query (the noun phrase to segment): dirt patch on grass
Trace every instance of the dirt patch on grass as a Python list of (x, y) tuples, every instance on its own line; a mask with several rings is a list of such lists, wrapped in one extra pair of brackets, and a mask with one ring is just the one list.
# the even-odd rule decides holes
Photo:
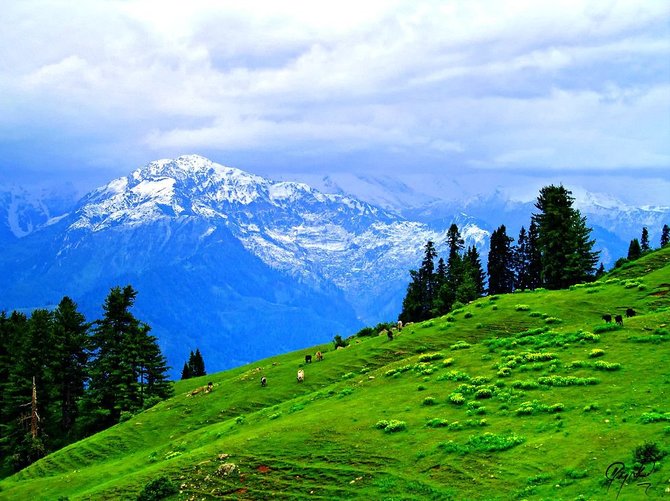
[(260, 473), (266, 473), (270, 471), (271, 470), (268, 466), (264, 465), (259, 465), (257, 469)]

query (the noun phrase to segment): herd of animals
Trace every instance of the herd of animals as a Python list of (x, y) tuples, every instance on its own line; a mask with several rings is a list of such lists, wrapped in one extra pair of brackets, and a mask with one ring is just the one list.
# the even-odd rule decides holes
[[(603, 314), (602, 319), (607, 323), (611, 323), (614, 318), (616, 324), (623, 326), (623, 316), (618, 314), (613, 317), (611, 314)], [(297, 382), (300, 383), (304, 382), (305, 376), (304, 368), (297, 371)], [(627, 308), (625, 315), (628, 318), (633, 317), (637, 314), (633, 308)], [(380, 333), (382, 335), (385, 331), (389, 340), (393, 340), (393, 330), (385, 330)], [(323, 356), (321, 352), (317, 350), (315, 357), (317, 361), (323, 361)], [(312, 355), (308, 353), (305, 357), (305, 363), (308, 364), (312, 363)], [(264, 376), (261, 377), (261, 386), (267, 386), (267, 378)], [(397, 331), (402, 330), (403, 326), (402, 322), (398, 320)], [(410, 325), (411, 323), (406, 324)]]
[[(636, 314), (635, 310), (631, 308), (627, 308), (626, 313), (626, 318), (634, 317)], [(622, 315), (615, 315), (614, 320), (616, 324), (623, 326), (623, 319)], [(611, 323), (613, 318), (611, 314), (603, 314), (602, 319), (607, 323)]]

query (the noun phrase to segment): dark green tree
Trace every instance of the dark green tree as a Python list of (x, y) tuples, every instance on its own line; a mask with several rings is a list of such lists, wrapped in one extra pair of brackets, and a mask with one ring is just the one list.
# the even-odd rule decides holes
[(505, 226), (502, 225), (492, 233), (490, 241), (490, 247), (487, 270), (489, 278), (488, 283), (488, 288), (489, 294), (508, 293), (513, 291), (514, 287), (514, 274), (513, 269), (514, 263), (512, 247), (513, 238), (507, 236)]
[(667, 246), (670, 241), (670, 227), (666, 224), (663, 225), (662, 232), (660, 242), (660, 244), (661, 248)]
[(192, 356), (189, 360), (189, 365), (191, 377), (197, 377), (206, 375), (205, 365), (204, 360), (198, 348), (196, 350), (192, 355)]
[(535, 205), (539, 212), (533, 216), (538, 228), (538, 245), (541, 253), (542, 271), (542, 285), (551, 289), (565, 288), (573, 284), (589, 280), (593, 277), (599, 253), (592, 250), (595, 243), (590, 237), (591, 229), (586, 226), (586, 218), (581, 216), (578, 210), (572, 207), (574, 199), (570, 191), (561, 186), (550, 185), (541, 189)]
[[(165, 371), (164, 359), (151, 361), (156, 355), (157, 346), (155, 337), (149, 335), (149, 327), (134, 317), (130, 310), (135, 302), (137, 292), (129, 285), (122, 289), (118, 287), (112, 288), (103, 305), (103, 318), (97, 321), (91, 338), (93, 359), (90, 365), (90, 382), (83, 400), (85, 415), (85, 431), (90, 432), (98, 431), (119, 422), (123, 413), (133, 413), (143, 408), (149, 391), (150, 380), (149, 365), (154, 363), (158, 372)], [(158, 387), (163, 388), (162, 382)]]
[(651, 250), (649, 240), (649, 235), (647, 227), (643, 227), (641, 235), (640, 245), (641, 249), (641, 252), (644, 253), (648, 252)]
[(602, 264), (601, 262), (600, 266), (596, 272), (596, 273), (595, 277), (598, 278), (602, 277), (606, 272), (605, 269), (603, 262)]
[(514, 287), (515, 290), (521, 290), (530, 289), (530, 270), (531, 258), (529, 252), (528, 235), (524, 226), (522, 226), (519, 233), (516, 245), (513, 248)]
[(436, 285), (437, 277), (434, 266), (434, 260), (437, 255), (434, 245), (432, 241), (428, 241), (424, 248), (424, 257), (422, 261), (421, 267), (418, 271), (414, 270), (410, 270), (411, 281), (410, 281), (405, 298), (403, 300), (403, 309), (398, 318), (405, 323), (411, 321), (415, 322), (424, 320), (430, 318), (433, 310), (436, 292)]
[[(192, 377), (189, 365), (187, 360), (187, 362), (185, 362), (182, 370), (181, 377), (182, 380), (188, 379)], [(193, 353), (191, 350), (191, 355), (192, 357)]]
[(457, 299), (457, 293), (464, 276), (464, 271), (463, 260), (461, 253), (464, 246), (464, 241), (456, 224), (452, 223), (447, 232), (447, 242), (448, 250), (446, 280), (437, 292), (433, 309), (433, 315), (438, 315), (443, 314), (451, 310), (454, 303)]
[(542, 257), (539, 242), (538, 226), (535, 220), (531, 219), (528, 231), (526, 248), (527, 247), (528, 266), (527, 287), (532, 290), (542, 286)]
[(472, 300), (481, 297), (485, 292), (485, 282), (486, 276), (483, 270), (479, 253), (476, 247), (473, 245), (468, 248), (464, 262), (467, 262), (467, 271), (474, 285), (475, 296), (469, 300)]
[(630, 241), (627, 257), (628, 260), (634, 260), (640, 257), (642, 253), (640, 243), (636, 237)]
[(87, 377), (89, 326), (83, 314), (78, 311), (76, 303), (66, 295), (61, 301), (53, 313), (53, 381), (57, 394), (57, 402), (59, 406), (60, 428), (58, 435), (64, 438), (72, 431), (78, 414), (78, 402), (83, 395)]

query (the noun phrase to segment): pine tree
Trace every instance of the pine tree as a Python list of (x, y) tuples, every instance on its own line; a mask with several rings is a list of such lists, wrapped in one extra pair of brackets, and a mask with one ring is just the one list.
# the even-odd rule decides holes
[(664, 224), (662, 231), (660, 242), (660, 244), (661, 248), (667, 246), (670, 241), (670, 227), (666, 224)]
[[(181, 377), (182, 380), (188, 379), (192, 377), (189, 365), (187, 360), (187, 362), (185, 362), (182, 370)], [(193, 353), (191, 350), (190, 356), (191, 358), (193, 357)]]
[(627, 260), (633, 260), (638, 259), (641, 255), (642, 252), (640, 243), (637, 238), (631, 240), (628, 251)]
[(648, 252), (651, 250), (649, 242), (649, 235), (647, 227), (643, 227), (641, 237), (640, 244), (641, 252), (644, 253)]
[(197, 377), (206, 375), (204, 360), (198, 348), (197, 348), (192, 358), (189, 362), (191, 377)]
[(446, 281), (441, 286), (436, 299), (436, 306), (434, 310), (435, 315), (443, 314), (451, 310), (453, 305), (457, 299), (457, 295), (458, 289), (463, 280), (464, 272), (463, 260), (461, 254), (464, 243), (457, 225), (452, 223), (447, 232), (447, 241), (448, 251)]
[(133, 413), (145, 407), (145, 399), (151, 396), (162, 397), (169, 393), (165, 386), (167, 368), (156, 342), (156, 338), (149, 334), (149, 327), (135, 318), (129, 310), (134, 304), (137, 293), (130, 285), (122, 288), (113, 287), (105, 300), (103, 307), (103, 318), (97, 321), (92, 335), (93, 359), (90, 365), (90, 383), (83, 400), (86, 413), (86, 431), (98, 431), (119, 422), (123, 413)]
[(602, 277), (606, 272), (605, 269), (603, 262), (602, 264), (601, 262), (600, 266), (596, 272), (596, 273), (595, 277), (598, 278)]
[(538, 226), (533, 217), (530, 223), (528, 231), (527, 245), (528, 267), (527, 285), (529, 289), (533, 290), (542, 286), (542, 281), (541, 277), (542, 273), (542, 257), (539, 242)]
[[(24, 315), (13, 313), (11, 318), (13, 323), (13, 347), (16, 351), (3, 398), (8, 410), (8, 420), (3, 427), (2, 442), (3, 455), (11, 468), (18, 470), (32, 463), (47, 453), (48, 436), (45, 431), (54, 421), (49, 411), (53, 401), (54, 388), (51, 382), (52, 369), (49, 365), (52, 346), (51, 327), (52, 317), (49, 311), (43, 309), (33, 310), (30, 319), (26, 320)], [(33, 392), (33, 381), (35, 381), (38, 397), (35, 417), (39, 417), (36, 430), (31, 430), (32, 412), (30, 403)]]
[(513, 248), (514, 287), (515, 290), (524, 290), (530, 288), (530, 269), (531, 259), (529, 253), (528, 236), (525, 227), (522, 226), (520, 230), (516, 245)]
[(84, 393), (85, 382), (87, 378), (88, 349), (88, 332), (89, 326), (83, 314), (78, 311), (76, 303), (66, 295), (61, 301), (53, 313), (53, 333), (54, 345), (53, 356), (54, 368), (53, 381), (57, 391), (57, 402), (59, 403), (60, 425), (59, 435), (64, 436), (71, 432), (78, 414), (78, 402)]
[(406, 295), (403, 301), (403, 308), (401, 313), (398, 318), (405, 323), (411, 321), (415, 322), (425, 320), (431, 317), (431, 313), (434, 306), (436, 292), (436, 276), (434, 266), (434, 260), (437, 254), (434, 245), (432, 241), (428, 241), (425, 246), (424, 251), (424, 256), (421, 267), (418, 271), (414, 270), (410, 270), (411, 280), (408, 286)]
[(489, 278), (488, 282), (489, 286), (489, 294), (508, 293), (513, 291), (514, 283), (512, 243), (513, 239), (507, 236), (505, 225), (502, 225), (492, 233), (490, 241), (490, 247), (487, 270)]
[(586, 226), (586, 218), (581, 216), (578, 210), (571, 207), (574, 201), (570, 191), (561, 186), (550, 185), (541, 189), (535, 206), (540, 213), (532, 215), (538, 226), (538, 243), (541, 255), (542, 267), (542, 282), (545, 287), (552, 289), (565, 288), (593, 277), (599, 253), (592, 250), (595, 241), (590, 239), (591, 229)]
[(466, 260), (468, 263), (468, 271), (473, 282), (474, 286), (475, 296), (471, 299), (475, 299), (482, 296), (485, 292), (485, 278), (486, 276), (482, 268), (482, 266), (479, 253), (476, 247), (473, 245), (467, 250), (465, 262)]

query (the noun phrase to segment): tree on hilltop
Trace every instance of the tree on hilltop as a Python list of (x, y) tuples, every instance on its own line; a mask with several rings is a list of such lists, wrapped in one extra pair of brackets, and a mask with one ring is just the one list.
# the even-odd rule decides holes
[(567, 288), (571, 285), (591, 279), (594, 274), (599, 252), (592, 250), (595, 243), (590, 237), (591, 229), (586, 226), (586, 218), (581, 216), (580, 212), (572, 207), (574, 200), (570, 191), (561, 186), (550, 185), (542, 188), (535, 205), (539, 212), (532, 216), (537, 225), (538, 233), (538, 245), (541, 257), (541, 271), (542, 285), (551, 289)]
[(641, 252), (644, 253), (648, 252), (651, 250), (649, 240), (649, 235), (647, 227), (645, 226), (642, 230), (641, 236), (640, 243)]
[(489, 278), (488, 283), (488, 288), (489, 294), (507, 293), (512, 292), (514, 288), (513, 258), (512, 245), (513, 239), (506, 234), (506, 225), (502, 225), (492, 233), (490, 241), (490, 248), (487, 269)]
[(660, 242), (660, 244), (661, 248), (667, 246), (670, 241), (670, 227), (666, 224), (664, 224), (662, 231)]
[(639, 258), (642, 254), (641, 247), (640, 243), (637, 238), (631, 240), (629, 245), (627, 257), (628, 260), (634, 260)]

